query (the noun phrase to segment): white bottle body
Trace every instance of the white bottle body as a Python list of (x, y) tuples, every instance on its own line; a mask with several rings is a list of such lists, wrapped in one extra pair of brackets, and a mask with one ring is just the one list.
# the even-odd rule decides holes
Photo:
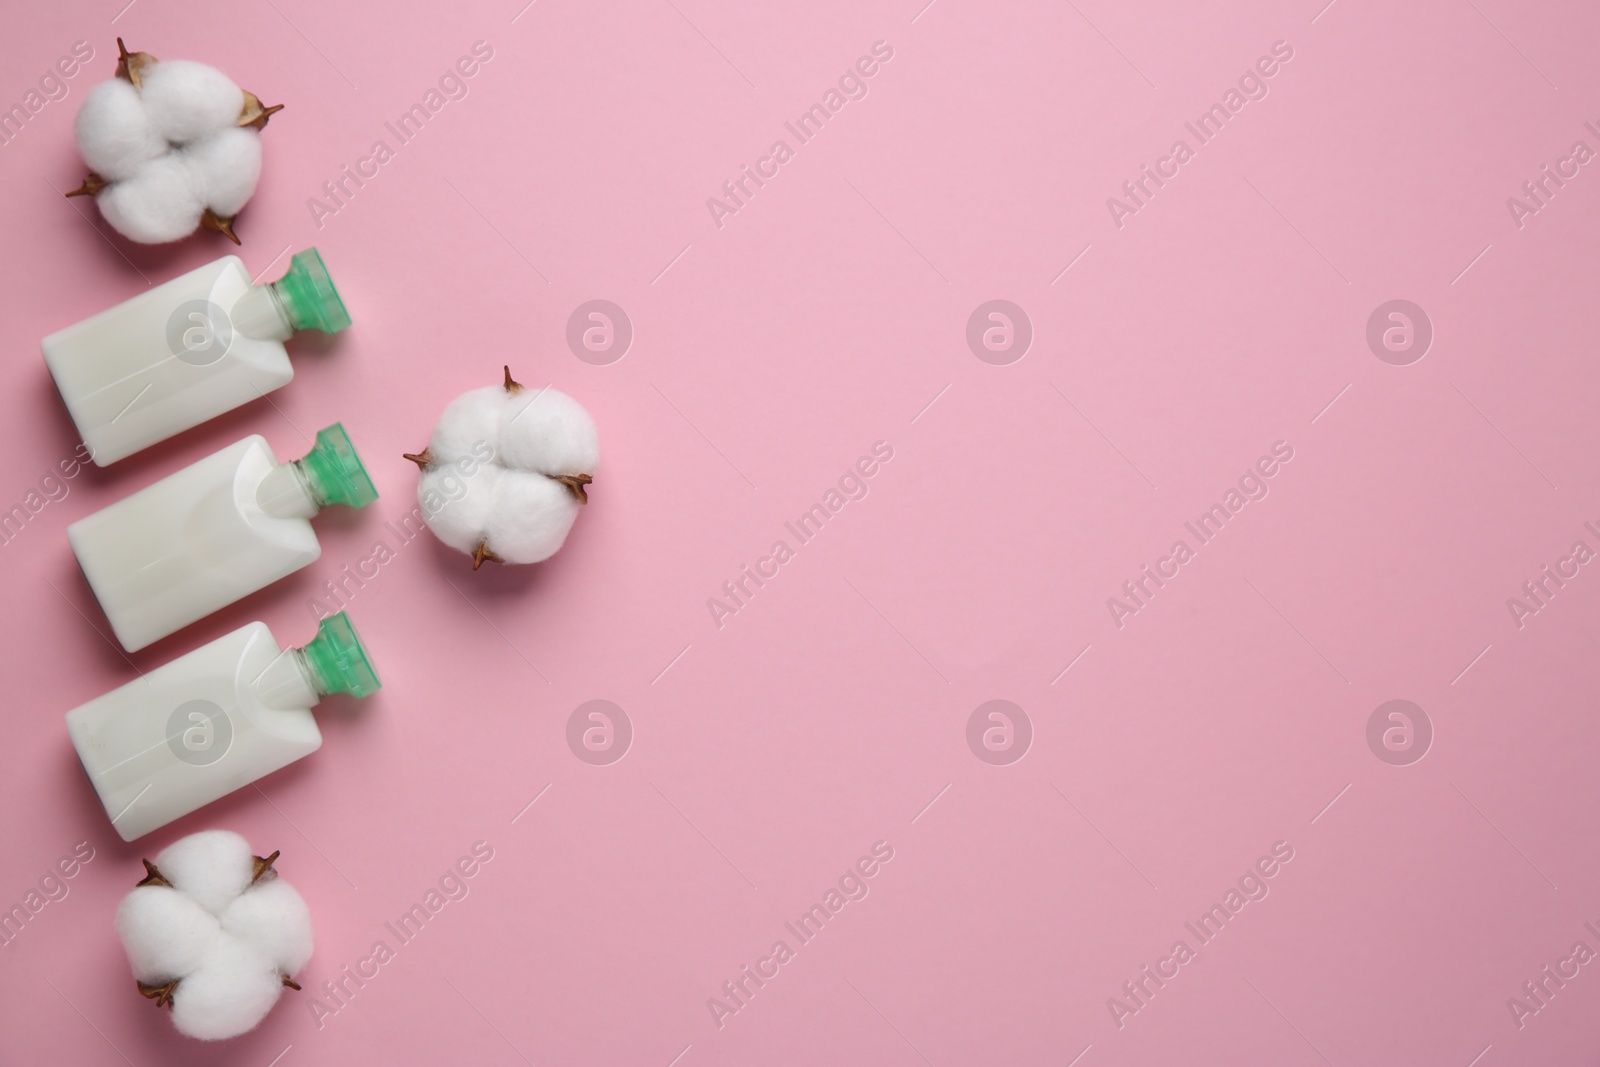
[(262, 486), (290, 480), (296, 472), (279, 464), (264, 438), (254, 434), (68, 526), (68, 540), (119, 641), (129, 652), (137, 650), (317, 560), (321, 547), (308, 517), (316, 511), (309, 496), (288, 500)]
[(317, 750), (323, 741), (311, 710), (319, 698), (295, 650), (284, 651), (264, 623), (254, 622), (67, 713), (66, 726), (85, 770), (120, 837), (129, 842)]
[(59, 391), (95, 463), (104, 466), (283, 386), (293, 377), (293, 369), (283, 343), (293, 332), (269, 288), (255, 288), (241, 259), (230, 254), (44, 338), (40, 347)]

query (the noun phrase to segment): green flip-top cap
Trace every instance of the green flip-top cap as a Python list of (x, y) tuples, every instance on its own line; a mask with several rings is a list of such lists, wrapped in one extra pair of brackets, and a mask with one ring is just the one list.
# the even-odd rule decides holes
[(297, 462), (319, 506), (343, 504), (357, 509), (377, 500), (378, 493), (341, 423), (336, 423), (317, 432), (314, 448)]
[(336, 333), (351, 325), (351, 320), (318, 251), (313, 247), (292, 256), (290, 270), (272, 285), (288, 314), (294, 330), (314, 329), (327, 333)]
[(345, 612), (341, 611), (321, 621), (317, 636), (300, 650), (320, 695), (341, 693), (360, 698), (371, 694), (381, 688), (381, 682), (359, 637)]

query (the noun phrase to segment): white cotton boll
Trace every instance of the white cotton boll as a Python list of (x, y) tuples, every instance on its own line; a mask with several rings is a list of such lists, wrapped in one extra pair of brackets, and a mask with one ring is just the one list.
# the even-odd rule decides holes
[(243, 208), (255, 191), (261, 171), (262, 153), (260, 137), (256, 130), (244, 127), (228, 127), (192, 142), (184, 151), (190, 167), (193, 185), (203, 204), (219, 216), (231, 217)]
[(225, 830), (209, 830), (188, 836), (171, 845), (156, 858), (156, 866), (172, 887), (187, 895), (212, 914), (220, 916), (231, 901), (249, 886), (254, 876), (254, 860), (249, 843), (241, 835)]
[(145, 68), (141, 77), (140, 94), (148, 115), (167, 141), (182, 144), (236, 123), (243, 109), (244, 99), (242, 90), (220, 71), (207, 65), (187, 60), (165, 60)]
[(192, 972), (199, 966), (216, 939), (220, 929), (218, 919), (189, 897), (169, 887), (150, 885), (136, 888), (119, 904), (115, 924), (136, 980), (159, 984)]
[[(80, 152), (92, 172), (80, 192), (93, 192), (107, 222), (127, 239), (146, 244), (168, 243), (186, 237), (203, 224), (238, 242), (230, 227), (236, 214), (244, 208), (259, 184), (262, 152), (258, 132), (272, 112), (216, 68), (186, 60), (159, 61), (141, 52), (128, 57), (126, 74), (91, 87), (76, 117), (75, 132)], [(239, 126), (245, 118), (253, 125)]]
[[(556, 389), (531, 389), (514, 382), (507, 367), (503, 384), (465, 392), (447, 405), (436, 426), (425, 454), (412, 457), (424, 468), (418, 488), (424, 519), (442, 542), (472, 556), (474, 571), (486, 560), (512, 564), (540, 563), (561, 548), (587, 498), (587, 488), (599, 463), (598, 436), (593, 419), (578, 402)], [(469, 476), (460, 469), (464, 464), (475, 469)]]
[(265, 954), (242, 941), (222, 933), (198, 968), (181, 978), (172, 998), (173, 1023), (182, 1034), (200, 1040), (219, 1040), (233, 1037), (253, 1029), (274, 1006), (282, 992), (281, 976)]
[(141, 165), (160, 156), (167, 151), (167, 143), (147, 114), (137, 88), (123, 79), (115, 78), (95, 85), (88, 91), (75, 119), (74, 135), (80, 154), (91, 171), (108, 180), (117, 181), (133, 175)]
[(422, 474), (418, 489), (418, 499), (428, 526), (443, 543), (464, 552), (472, 553), (486, 538), (490, 518), (494, 510), (500, 483), (507, 472), (491, 465), (479, 465), (470, 476), (466, 476), (453, 464), (435, 462)]
[(194, 231), (204, 206), (185, 160), (178, 155), (169, 154), (145, 163), (133, 177), (107, 185), (96, 197), (101, 213), (118, 232), (136, 242), (158, 244), (177, 240)]
[(437, 462), (448, 463), (471, 456), (479, 460), (498, 455), (500, 447), (500, 428), (508, 394), (502, 387), (493, 386), (467, 392), (459, 396), (448, 405), (440, 417), (428, 447), (429, 455)]
[(309, 909), (298, 892), (282, 878), (274, 878), (255, 885), (233, 900), (222, 914), (221, 925), (223, 931), (261, 950), (281, 974), (294, 975), (305, 965), (313, 952), (313, 939)]
[(538, 390), (524, 387), (520, 392), (510, 395), (501, 424), (499, 460), (507, 467), (538, 471), (550, 475), (594, 474), (599, 462), (598, 434), (592, 418), (585, 409), (569, 396), (552, 388)]
[(148, 884), (137, 886), (119, 905), (115, 924), (136, 978), (146, 987), (143, 992), (171, 1010), (177, 1030), (200, 1041), (231, 1038), (254, 1028), (280, 998), (284, 981), (305, 966), (314, 948), (310, 914), (303, 898), (264, 861), (259, 868), (248, 843), (238, 834), (214, 829), (175, 841), (149, 864)]
[(505, 470), (495, 493), (494, 509), (487, 522), (486, 537), (487, 546), (502, 562), (523, 564), (541, 562), (555, 553), (562, 545), (582, 506), (567, 486), (542, 474), (517, 470)]

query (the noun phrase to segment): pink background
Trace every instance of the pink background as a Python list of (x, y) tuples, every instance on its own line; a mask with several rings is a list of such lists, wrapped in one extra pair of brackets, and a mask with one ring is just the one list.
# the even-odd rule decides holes
[[(1519, 1029), (1506, 1002), (1600, 923), (1600, 849), (1594, 848), (1600, 576), (1587, 566), (1519, 629), (1505, 602), (1600, 522), (1593, 305), (1600, 175), (1590, 163), (1519, 229), (1505, 202), (1600, 122), (1592, 5), (1501, 0), (973, 3), (968, 0), (760, 5), (694, 0), (321, 4), (96, 0), (10, 12), (0, 103), (14, 103), (80, 39), (96, 56), (0, 153), (6, 460), (0, 502), (19, 505), (78, 441), (36, 351), (40, 336), (231, 250), (214, 234), (151, 250), (112, 237), (91, 203), (57, 195), (80, 180), (71, 117), (89, 84), (112, 74), (115, 35), (160, 56), (206, 59), (284, 110), (265, 131), (266, 173), (238, 226), (249, 269), (279, 274), (291, 248), (320, 247), (356, 320), (343, 336), (294, 341), (298, 380), (274, 395), (108, 469), (83, 472), (0, 550), (9, 712), (0, 902), (9, 908), (81, 840), (96, 856), (0, 953), (0, 1062), (118, 1063), (1077, 1064), (1581, 1064), (1600, 1048), (1600, 967), (1588, 965)], [(77, 766), (60, 718), (71, 707), (255, 618), (295, 645), (315, 630), (310, 597), (382, 540), (396, 553), (349, 603), (386, 682), (374, 699), (324, 705), (322, 752), (130, 846), (119, 842)], [(117, 650), (63, 537), (66, 524), (250, 432), (295, 457), (331, 421), (345, 422), (380, 484), (377, 505), (320, 519), (324, 558), (301, 573), (128, 659)], [(146, 854), (212, 825), (242, 831), (311, 902), (318, 946), (302, 982), (255, 1033), (219, 1047), (188, 1042), (135, 990), (109, 922)], [(479, 571), (427, 537), (402, 547), (384, 527), (414, 506), (414, 451), (449, 398), (501, 375), (577, 396), (600, 424), (605, 456), (587, 507), (563, 552), (538, 568)], [(1294, 49), (1267, 87), (1119, 230), (1105, 201), (1156, 159), (1277, 40)], [(1277, 841), (1295, 850), (1269, 888), (1120, 1028), (1106, 1002), (1172, 946)], [(1121, 629), (1106, 605), (1279, 440), (1294, 458)], [(479, 840), (495, 857), (414, 941), (320, 1026), (309, 1005)], [(1424, 359), (1395, 367), (1367, 348), (1367, 317), (1391, 298), (1419, 303), (1436, 332)], [(564, 341), (569, 314), (596, 297), (625, 308), (636, 337), (620, 362), (581, 362)], [(1391, 766), (1367, 747), (1368, 716), (1396, 697), (1423, 707), (1436, 735), (1421, 762)], [(592, 698), (623, 707), (635, 733), (625, 759), (593, 767), (567, 747), (567, 717)], [(1020, 705), (1035, 732), (1025, 759), (992, 766), (967, 747), (968, 716), (992, 698)], [(973, 308), (1013, 300), (1032, 320), (1032, 347), (1009, 366), (980, 361), (964, 340)], [(895, 855), (810, 945), (784, 930), (879, 840)], [(784, 130), (880, 39), (894, 58), (805, 146)], [(894, 456), (809, 545), (784, 531), (879, 440)], [(481, 39), (494, 56), (408, 145), (385, 130)], [(705, 201), (782, 137), (796, 156), (719, 229)], [(796, 556), (719, 629), (706, 602), (782, 537)], [(797, 955), (719, 1029), (706, 1002), (782, 938)], [(307, 202), (382, 137), (396, 156), (319, 227)]]

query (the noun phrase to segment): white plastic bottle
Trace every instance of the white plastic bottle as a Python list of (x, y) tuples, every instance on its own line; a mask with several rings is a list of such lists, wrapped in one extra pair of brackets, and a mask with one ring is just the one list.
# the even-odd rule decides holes
[(323, 620), (316, 638), (302, 648), (283, 650), (265, 623), (253, 622), (67, 713), (67, 729), (83, 766), (118, 834), (129, 842), (317, 750), (323, 740), (310, 708), (334, 692), (363, 698), (382, 686), (348, 617), (342, 612)]
[(323, 507), (335, 503), (361, 508), (378, 495), (340, 423), (319, 431), (314, 449), (301, 459), (280, 465), (264, 437), (250, 436), (68, 526), (68, 538), (80, 566), (124, 648), (133, 652), (315, 561), (322, 550), (309, 519)]
[(276, 282), (256, 287), (240, 258), (228, 255), (44, 338), (40, 347), (59, 391), (96, 465), (106, 465), (281, 387), (294, 373), (284, 343), (295, 331), (310, 328), (333, 334), (349, 326), (350, 318), (315, 248), (294, 255), (289, 272)]

